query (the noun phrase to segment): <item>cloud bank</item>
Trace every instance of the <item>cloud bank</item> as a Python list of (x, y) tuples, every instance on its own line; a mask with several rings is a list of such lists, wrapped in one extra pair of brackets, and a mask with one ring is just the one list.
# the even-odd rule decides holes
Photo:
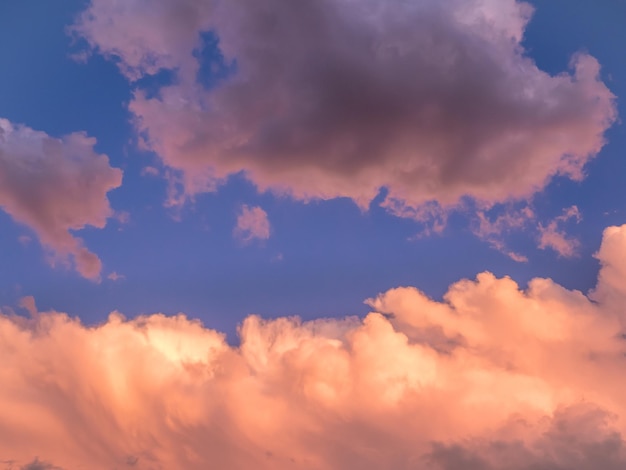
[(228, 346), (223, 335), (181, 315), (170, 317), (157, 314), (129, 320), (114, 312), (103, 325), (88, 327), (60, 312), (37, 313), (33, 299), (24, 299), (28, 319), (5, 310), (0, 322), (0, 457), (18, 467), (44, 461), (64, 469), (204, 469), (208, 468), (251, 469), (375, 469), (494, 470), (504, 468), (519, 470), (616, 470), (626, 467), (626, 376), (626, 346), (623, 304), (626, 300), (626, 226), (607, 228), (598, 257), (602, 266), (592, 300), (578, 291), (570, 291), (547, 279), (534, 279), (525, 291), (509, 278), (498, 279), (488, 272), (452, 285), (441, 303), (410, 287), (393, 289), (368, 301), (373, 311), (364, 318), (322, 319), (304, 323), (296, 318), (262, 319), (252, 315), (240, 325), (240, 346)]
[(50, 261), (54, 264), (58, 262), (65, 263), (72, 261), (77, 271), (86, 278), (98, 279), (101, 271), (101, 262), (97, 255), (88, 250), (72, 232), (90, 226), (102, 228), (106, 225), (107, 219), (114, 215), (106, 195), (109, 191), (121, 185), (122, 171), (110, 166), (107, 156), (96, 153), (94, 147), (96, 140), (80, 132), (70, 134), (59, 139), (21, 125), (15, 125), (5, 119), (0, 119), (0, 207), (18, 222), (30, 227), (36, 234), (43, 246), (51, 251)]
[[(571, 70), (554, 76), (540, 70), (522, 47), (523, 32), (533, 12), (529, 4), (513, 0), (414, 0), (326, 0), (287, 2), (272, 0), (207, 1), (203, 0), (126, 1), (92, 0), (73, 26), (73, 33), (86, 39), (92, 49), (114, 60), (130, 81), (168, 70), (173, 78), (156, 93), (137, 88), (129, 107), (145, 147), (156, 152), (167, 167), (182, 172), (183, 190), (187, 195), (213, 190), (230, 175), (241, 172), (261, 189), (289, 194), (298, 199), (349, 197), (365, 208), (383, 187), (388, 189), (386, 206), (399, 216), (432, 201), (445, 207), (453, 206), (468, 196), (486, 205), (528, 197), (543, 189), (556, 174), (580, 180), (585, 163), (602, 149), (604, 132), (616, 118), (614, 97), (600, 79), (598, 61), (584, 52), (572, 57)], [(213, 56), (205, 51), (207, 32), (213, 34)]]

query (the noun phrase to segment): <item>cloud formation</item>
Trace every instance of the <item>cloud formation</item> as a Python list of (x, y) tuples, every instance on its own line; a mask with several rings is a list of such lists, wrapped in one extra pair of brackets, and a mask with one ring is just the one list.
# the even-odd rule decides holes
[(265, 320), (252, 315), (240, 325), (240, 346), (228, 346), (223, 335), (181, 315), (169, 317), (157, 314), (129, 320), (114, 312), (103, 325), (88, 327), (60, 312), (38, 313), (31, 298), (21, 304), (31, 312), (28, 319), (5, 310), (0, 324), (0, 456), (21, 466), (31, 462), (48, 462), (62, 468), (204, 469), (210, 467), (236, 469), (335, 469), (532, 470), (617, 470), (626, 467), (626, 377), (626, 348), (623, 303), (626, 296), (626, 225), (607, 229), (598, 256), (602, 266), (592, 300), (578, 291), (570, 291), (547, 279), (534, 279), (525, 291), (509, 278), (498, 279), (488, 272), (452, 285), (441, 303), (410, 287), (393, 289), (368, 301), (373, 311), (364, 318), (326, 319), (304, 322), (292, 317)]
[(481, 239), (487, 241), (492, 247), (505, 254), (516, 262), (528, 262), (528, 257), (509, 249), (503, 239), (503, 235), (515, 230), (519, 230), (523, 228), (536, 217), (535, 213), (530, 206), (525, 205), (521, 208), (505, 207), (503, 212), (500, 206), (500, 212), (494, 215), (484, 210), (478, 210), (472, 228), (473, 233)]
[[(515, 0), (414, 1), (390, 0), (325, 0), (290, 2), (271, 0), (210, 1), (202, 0), (113, 1), (93, 0), (73, 26), (74, 33), (86, 39), (92, 49), (112, 59), (131, 82), (167, 69), (174, 79), (154, 94), (138, 88), (129, 106), (144, 144), (160, 156), (165, 165), (182, 173), (182, 189), (187, 195), (213, 190), (230, 175), (242, 172), (262, 190), (273, 190), (299, 199), (349, 197), (365, 208), (383, 187), (388, 189), (387, 204), (400, 216), (432, 201), (449, 208), (466, 195), (488, 205), (513, 199), (524, 199), (543, 189), (555, 174), (581, 179), (585, 163), (602, 149), (604, 132), (617, 117), (612, 94), (599, 78), (599, 63), (583, 52), (572, 57), (571, 70), (553, 76), (539, 69), (522, 47), (523, 32), (532, 14), (532, 6)], [(214, 55), (203, 53), (207, 31), (217, 38)]]
[(567, 235), (560, 227), (572, 219), (579, 223), (582, 218), (577, 206), (572, 206), (562, 212), (564, 213), (551, 221), (545, 226), (539, 223), (539, 248), (544, 249), (550, 248), (556, 252), (559, 256), (569, 258), (573, 257), (577, 255), (580, 244), (578, 240)]
[(247, 243), (254, 239), (265, 240), (270, 237), (270, 225), (267, 214), (262, 208), (257, 206), (253, 207), (249, 207), (248, 205), (243, 205), (237, 218), (236, 225), (233, 231), (234, 236), (244, 242)]
[(21, 125), (15, 125), (5, 119), (0, 119), (0, 207), (15, 220), (31, 228), (36, 234), (43, 246), (51, 252), (50, 260), (52, 264), (72, 261), (77, 271), (86, 278), (98, 279), (101, 271), (101, 262), (97, 255), (88, 250), (72, 232), (89, 226), (103, 228), (113, 213), (106, 194), (121, 185), (122, 171), (110, 166), (107, 156), (95, 152), (96, 139), (79, 132), (70, 134), (59, 139)]

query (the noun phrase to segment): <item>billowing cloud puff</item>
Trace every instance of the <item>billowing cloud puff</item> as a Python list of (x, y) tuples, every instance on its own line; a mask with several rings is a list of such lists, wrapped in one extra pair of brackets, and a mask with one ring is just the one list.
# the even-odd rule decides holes
[[(525, 53), (521, 41), (533, 8), (517, 0), (416, 0), (324, 0), (289, 2), (274, 0), (246, 0), (228, 1), (188, 0), (127, 1), (93, 0), (74, 25), (74, 32), (84, 37), (95, 50), (114, 59), (130, 81), (168, 69), (174, 76), (172, 83), (149, 95), (139, 87), (130, 105), (138, 130), (148, 148), (154, 150), (168, 167), (182, 171), (186, 194), (213, 189), (228, 176), (241, 171), (259, 187), (293, 195), (299, 199), (349, 197), (365, 208), (383, 186), (388, 189), (387, 204), (398, 214), (411, 214), (401, 207), (416, 208), (431, 200), (448, 208), (467, 195), (487, 204), (528, 197), (545, 186), (555, 174), (581, 179), (584, 164), (603, 147), (603, 133), (615, 119), (614, 97), (599, 78), (599, 63), (583, 52), (572, 59), (570, 71), (553, 76), (539, 69)], [(218, 40), (213, 61), (208, 64), (200, 35), (210, 31)], [(207, 85), (207, 70), (217, 71)]]
[(78, 272), (87, 278), (98, 279), (101, 269), (100, 258), (85, 247), (80, 239), (73, 235), (72, 231), (82, 229), (88, 225), (102, 229), (113, 212), (107, 198), (107, 192), (121, 185), (122, 171), (109, 165), (109, 160), (106, 155), (100, 155), (94, 151), (95, 139), (79, 132), (57, 139), (46, 134), (21, 125), (14, 125), (5, 119), (0, 119), (0, 207), (16, 220), (34, 230), (42, 244), (52, 252), (51, 262), (66, 262), (71, 257)]
[(622, 269), (626, 248), (626, 226), (609, 228), (598, 256), (602, 264), (595, 301), (546, 279), (534, 279), (524, 291), (508, 278), (498, 279), (488, 273), (452, 285), (441, 303), (430, 299), (415, 288), (395, 288), (368, 302), (374, 311), (364, 318), (322, 319), (303, 323), (294, 317), (263, 320), (253, 315), (242, 322), (239, 346), (229, 346), (222, 335), (182, 315), (167, 317), (158, 314), (129, 320), (115, 312), (100, 326), (88, 327), (60, 312), (38, 313), (31, 298), (21, 304), (31, 312), (28, 319), (5, 311), (0, 321), (0, 457), (19, 465), (46, 461), (65, 469), (207, 469), (358, 469), (514, 470), (618, 470), (626, 467), (626, 342), (623, 335), (623, 309), (616, 309), (613, 299), (626, 291), (626, 275)]
[(233, 232), (234, 236), (246, 243), (251, 241), (254, 239), (265, 240), (270, 237), (270, 223), (266, 212), (260, 207), (250, 207), (246, 205), (243, 205), (237, 219), (236, 225)]

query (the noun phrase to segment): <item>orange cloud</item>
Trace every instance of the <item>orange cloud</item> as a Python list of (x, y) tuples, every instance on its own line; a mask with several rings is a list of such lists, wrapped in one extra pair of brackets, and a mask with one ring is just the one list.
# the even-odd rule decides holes
[(77, 271), (86, 278), (98, 279), (101, 271), (101, 262), (97, 255), (88, 250), (72, 232), (89, 226), (103, 228), (113, 214), (106, 193), (122, 184), (122, 170), (110, 167), (108, 157), (94, 152), (96, 140), (82, 133), (73, 133), (58, 139), (22, 125), (15, 125), (4, 119), (0, 119), (0, 207), (18, 222), (22, 223), (33, 229), (42, 244), (52, 252), (50, 260), (53, 264), (59, 262), (66, 263), (71, 258)]
[(60, 312), (38, 313), (31, 298), (22, 303), (31, 313), (28, 319), (5, 311), (0, 320), (0, 457), (23, 469), (43, 461), (64, 469), (136, 468), (141, 469), (378, 469), (493, 470), (497, 469), (616, 470), (626, 467), (626, 395), (624, 321), (626, 226), (608, 228), (598, 255), (602, 265), (593, 301), (580, 292), (568, 290), (548, 279), (534, 279), (525, 291), (509, 278), (498, 279), (488, 272), (452, 285), (441, 303), (412, 288), (396, 288), (368, 301), (373, 311), (364, 318), (322, 319), (303, 323), (295, 317), (266, 320), (251, 315), (240, 327), (240, 346), (229, 346), (221, 334), (181, 315), (168, 317), (158, 314), (128, 320), (116, 312), (102, 325), (88, 327)]

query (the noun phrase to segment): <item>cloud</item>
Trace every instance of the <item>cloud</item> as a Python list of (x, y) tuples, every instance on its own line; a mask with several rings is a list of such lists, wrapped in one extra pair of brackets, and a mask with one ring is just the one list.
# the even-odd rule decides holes
[(101, 262), (97, 255), (87, 249), (80, 238), (75, 237), (72, 232), (90, 226), (102, 228), (106, 225), (107, 219), (113, 215), (107, 196), (108, 191), (120, 186), (122, 179), (122, 170), (110, 167), (108, 158), (94, 151), (96, 140), (83, 133), (73, 133), (58, 139), (22, 125), (15, 125), (4, 119), (0, 119), (0, 207), (18, 222), (28, 226), (34, 231), (44, 247), (51, 251), (50, 261), (54, 264), (58, 262), (67, 263), (71, 257), (77, 271), (86, 278), (98, 279), (101, 271)]
[(124, 280), (125, 278), (125, 276), (114, 271), (107, 276), (107, 280), (108, 279), (115, 282), (117, 281)]
[(583, 219), (576, 205), (571, 207), (563, 211), (563, 214), (550, 221), (547, 226), (539, 223), (539, 248), (544, 249), (550, 248), (557, 252), (560, 257), (570, 258), (576, 256), (581, 243), (576, 239), (569, 237), (560, 227), (573, 218), (577, 223)]
[(246, 243), (251, 241), (254, 239), (265, 240), (270, 237), (270, 225), (267, 214), (261, 207), (250, 207), (246, 205), (243, 205), (237, 219), (236, 226), (233, 231), (234, 236)]
[(155, 177), (159, 175), (159, 171), (158, 168), (151, 166), (146, 166), (141, 169), (140, 175), (146, 177), (148, 176)]
[[(166, 70), (174, 77), (156, 93), (144, 91), (139, 84), (129, 107), (144, 145), (158, 154), (165, 165), (179, 174), (177, 203), (198, 192), (215, 190), (228, 176), (242, 171), (259, 189), (289, 194), (298, 199), (349, 197), (365, 208), (384, 186), (388, 191), (386, 206), (398, 215), (410, 215), (422, 205), (435, 203), (449, 208), (467, 196), (487, 205), (526, 198), (543, 189), (556, 174), (580, 180), (585, 163), (602, 149), (605, 130), (616, 120), (615, 98), (599, 78), (600, 64), (588, 54), (575, 54), (570, 71), (552, 75), (540, 70), (521, 45), (525, 28), (533, 10), (529, 4), (512, 0), (419, 1), (385, 0), (336, 0), (285, 2), (274, 0), (245, 0), (230, 2), (159, 0), (154, 2), (93, 0), (71, 30), (86, 40), (92, 49), (115, 61), (124, 75), (131, 81)], [(202, 51), (214, 45), (213, 57)], [(212, 33), (216, 41), (205, 40)]]
[(492, 247), (505, 254), (515, 261), (520, 262), (527, 262), (528, 258), (524, 255), (515, 252), (509, 249), (503, 239), (505, 234), (524, 228), (530, 221), (534, 220), (536, 216), (531, 207), (525, 205), (520, 208), (504, 207), (504, 211), (495, 211), (497, 215), (493, 215), (494, 210), (489, 211), (485, 210), (478, 210), (475, 219), (474, 218), (472, 232), (481, 239), (487, 241)]
[(21, 467), (21, 470), (63, 470), (59, 467), (57, 467), (49, 463), (40, 461), (37, 457), (35, 460), (30, 463), (26, 465)]
[(249, 316), (239, 328), (240, 345), (230, 346), (222, 335), (182, 315), (172, 317), (156, 314), (129, 320), (115, 312), (101, 325), (87, 326), (61, 312), (37, 312), (32, 299), (25, 299), (30, 317), (0, 314), (0, 455), (21, 466), (38, 458), (64, 468), (204, 469), (208, 467), (236, 469), (371, 469), (498, 470), (563, 470), (620, 469), (626, 467), (626, 376), (626, 343), (623, 305), (626, 294), (626, 225), (607, 229), (598, 256), (602, 266), (592, 300), (580, 292), (567, 290), (549, 279), (533, 279), (523, 291), (513, 280), (484, 273), (452, 285), (442, 301), (434, 301), (413, 287), (396, 288), (367, 301), (373, 311), (364, 318), (325, 319), (303, 322), (296, 318), (265, 319)]

